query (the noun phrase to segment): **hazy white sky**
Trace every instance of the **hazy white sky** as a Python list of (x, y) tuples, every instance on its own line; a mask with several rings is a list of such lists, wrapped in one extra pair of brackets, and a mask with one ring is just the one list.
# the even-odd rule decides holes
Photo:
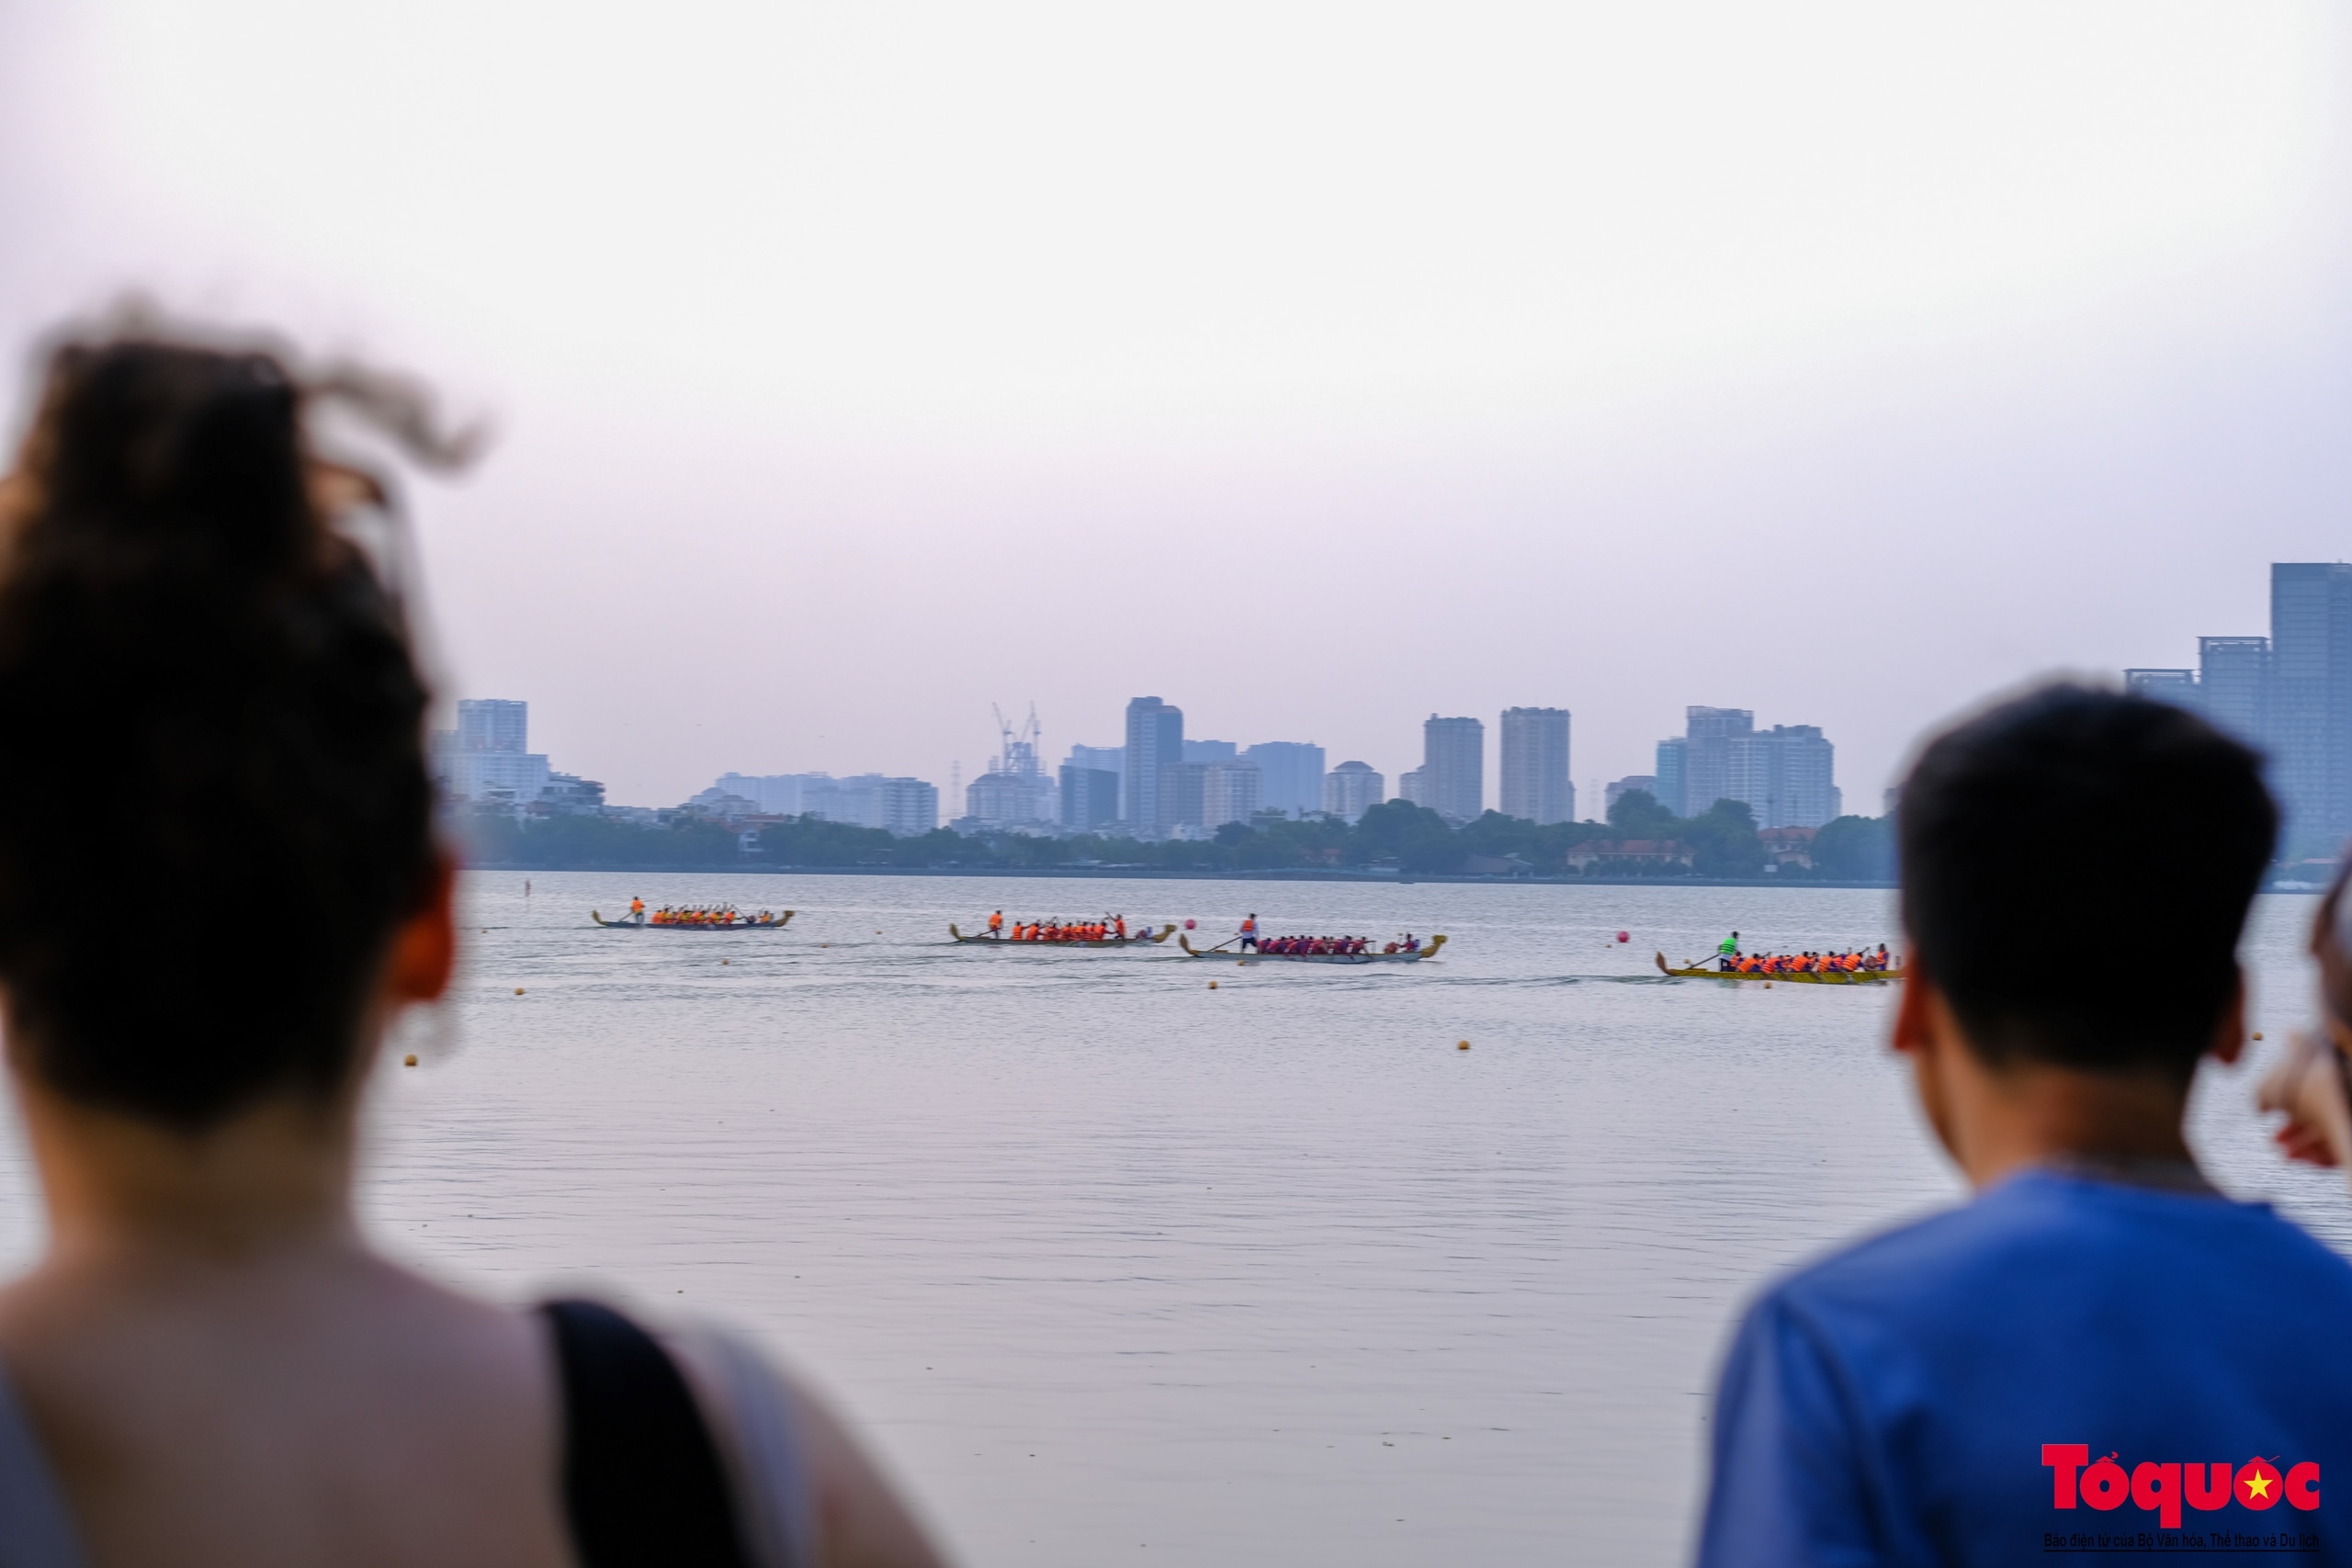
[(463, 694), (528, 698), (537, 746), (632, 803), (674, 802), (723, 771), (976, 772), (993, 747), (989, 704), (1040, 707), (1049, 749), (1118, 742), (1124, 701), (1148, 692), (1182, 705), (1193, 735), (1312, 740), (1392, 774), (1416, 763), (1426, 715), (1571, 706), (1578, 783), (1639, 771), (1693, 702), (1827, 728), (1850, 807), (1868, 809), (1923, 725), (1992, 689), (2051, 669), (2190, 662), (2197, 634), (2265, 630), (2268, 561), (2342, 557), (2352, 490), (2352, 294), (2343, 209), (2346, 36), (2323, 5), (1614, 6), (537, 4), (513, 0), (0, 2), (0, 336), (19, 351), (43, 325), (137, 286), (180, 310), (273, 325), (424, 373), (504, 434), (471, 479), (418, 489), (438, 621)]

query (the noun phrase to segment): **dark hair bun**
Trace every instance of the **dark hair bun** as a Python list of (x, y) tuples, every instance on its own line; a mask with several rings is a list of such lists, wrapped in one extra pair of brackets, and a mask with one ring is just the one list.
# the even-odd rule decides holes
[(307, 502), (299, 390), (275, 359), (257, 354), (226, 354), (156, 342), (64, 348), (54, 360), (45, 412), (46, 460), (40, 477), (47, 503), (33, 525), (36, 535), (56, 528), (70, 536), (27, 544), (111, 548), (145, 547), (168, 552), (183, 566), (209, 561), (251, 574), (294, 570), (317, 562), (321, 526)]
[(30, 1065), (60, 1091), (183, 1125), (201, 1126), (273, 1091), (330, 1092), (347, 1079), (358, 1023), (391, 933), (426, 889), (435, 859), (422, 735), (427, 698), (398, 607), (361, 554), (329, 530), (310, 500), (302, 388), (273, 356), (130, 337), (63, 347), (52, 358), (0, 575), (0, 718), (14, 755), (0, 774), (0, 981)]

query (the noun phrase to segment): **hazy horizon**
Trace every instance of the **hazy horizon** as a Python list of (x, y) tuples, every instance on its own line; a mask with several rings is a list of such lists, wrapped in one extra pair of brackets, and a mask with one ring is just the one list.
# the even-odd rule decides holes
[(989, 704), (1042, 716), (1047, 753), (1119, 742), (1128, 697), (1162, 695), (1199, 738), (1308, 740), (1395, 776), (1419, 762), (1422, 719), (1538, 705), (1574, 710), (1577, 784), (1643, 772), (1692, 703), (1825, 728), (1849, 810), (1871, 811), (1924, 725), (2041, 672), (2193, 663), (2197, 635), (2266, 631), (2268, 562), (2340, 558), (2352, 479), (2352, 299), (2343, 263), (2345, 30), (2321, 5), (1741, 8), (1204, 6), (1107, 14), (1076, 4), (855, 12), (687, 4), (650, 16), (612, 6), (125, 2), (0, 11), (0, 331), (19, 361), (44, 328), (137, 288), (189, 315), (267, 326), (420, 373), (502, 434), (474, 475), (411, 486), (452, 694), (527, 699), (535, 748), (630, 804), (672, 804), (729, 772), (974, 775), (996, 747)]

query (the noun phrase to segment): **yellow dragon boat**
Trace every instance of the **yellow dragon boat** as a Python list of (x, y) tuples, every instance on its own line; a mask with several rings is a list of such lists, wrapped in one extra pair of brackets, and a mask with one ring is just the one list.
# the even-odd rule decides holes
[(1678, 978), (1697, 978), (1752, 982), (1757, 981), (1829, 985), (1874, 985), (1905, 978), (1905, 971), (1900, 966), (1880, 971), (1803, 971), (1748, 973), (1723, 970), (1702, 964), (1678, 968), (1669, 965), (1660, 952), (1655, 955), (1657, 967), (1666, 976)]

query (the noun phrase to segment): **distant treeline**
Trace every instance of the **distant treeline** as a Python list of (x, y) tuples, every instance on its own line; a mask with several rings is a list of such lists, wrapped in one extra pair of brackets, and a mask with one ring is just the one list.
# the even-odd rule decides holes
[[(1566, 875), (1569, 852), (1593, 840), (1673, 840), (1690, 849), (1692, 863), (1613, 870), (1606, 874), (1724, 879), (1761, 878), (1769, 857), (1747, 805), (1724, 799), (1694, 818), (1679, 818), (1644, 792), (1622, 795), (1605, 822), (1540, 825), (1491, 811), (1457, 830), (1432, 810), (1398, 800), (1372, 807), (1355, 825), (1319, 819), (1225, 824), (1209, 840), (1153, 842), (1091, 835), (1055, 839), (1009, 833), (967, 837), (943, 829), (912, 839), (808, 817), (760, 826), (754, 850), (741, 851), (736, 830), (690, 815), (653, 828), (586, 815), (527, 818), (489, 814), (459, 820), (476, 863), (537, 869), (989, 868), (1125, 867), (1163, 871), (1353, 870), (1385, 867), (1431, 876), (1498, 870), (1497, 863), (1517, 860), (1539, 876)], [(1812, 841), (1813, 866), (1783, 865), (1774, 879), (1891, 883), (1894, 872), (1890, 824), (1883, 818), (1843, 817), (1823, 827)]]

